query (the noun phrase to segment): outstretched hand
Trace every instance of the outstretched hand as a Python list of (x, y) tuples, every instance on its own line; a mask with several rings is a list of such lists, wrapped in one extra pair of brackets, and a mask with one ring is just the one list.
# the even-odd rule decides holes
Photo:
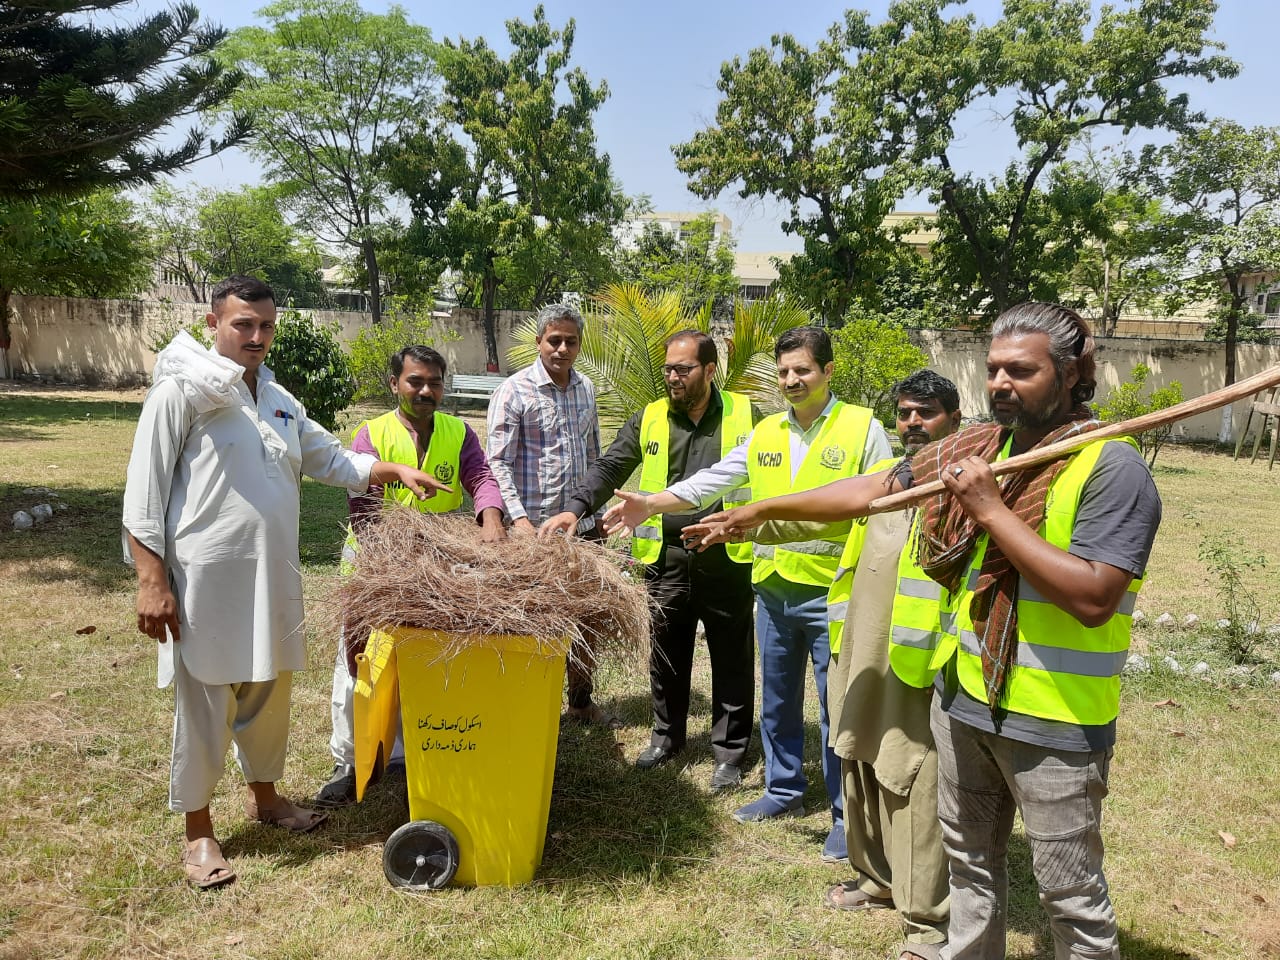
[(621, 490), (614, 490), (621, 502), (609, 508), (602, 517), (603, 533), (608, 536), (624, 532), (630, 534), (653, 514), (648, 497), (640, 493)]
[(430, 475), (414, 467), (403, 464), (386, 461), (380, 461), (374, 464), (370, 474), (370, 484), (385, 485), (392, 482), (397, 482), (410, 489), (419, 500), (426, 500), (438, 492), (453, 493), (452, 488), (442, 483)]
[(579, 519), (577, 515), (570, 511), (564, 511), (549, 518), (542, 523), (538, 529), (538, 538), (543, 539), (548, 539), (557, 534), (571, 536), (576, 530)]
[(681, 534), (686, 547), (703, 553), (710, 546), (720, 543), (731, 543), (743, 542), (749, 539), (749, 532), (759, 526), (763, 521), (757, 517), (752, 509), (752, 505), (748, 505), (711, 514), (698, 523), (688, 525), (682, 529)]

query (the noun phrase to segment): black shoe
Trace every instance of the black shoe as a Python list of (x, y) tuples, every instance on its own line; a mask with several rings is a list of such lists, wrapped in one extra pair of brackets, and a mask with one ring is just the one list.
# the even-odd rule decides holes
[(739, 787), (742, 783), (742, 773), (740, 767), (736, 764), (725, 762), (716, 765), (710, 779), (710, 792), (714, 794)]
[(355, 802), (356, 795), (355, 771), (353, 766), (341, 763), (337, 763), (328, 782), (323, 785), (313, 801), (317, 807), (334, 808), (346, 806)]
[(640, 769), (650, 769), (664, 764), (680, 751), (659, 746), (651, 745), (641, 752), (635, 761), (635, 766)]

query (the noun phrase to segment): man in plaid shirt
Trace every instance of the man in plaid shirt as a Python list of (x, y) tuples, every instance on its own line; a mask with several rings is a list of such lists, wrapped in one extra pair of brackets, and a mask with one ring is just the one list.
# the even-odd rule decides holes
[[(583, 320), (579, 312), (568, 304), (553, 304), (543, 308), (537, 316), (538, 361), (510, 376), (495, 392), (489, 405), (487, 423), (487, 455), (515, 533), (535, 534), (542, 521), (564, 511), (571, 494), (601, 450), (595, 391), (592, 381), (572, 368), (581, 347)], [(570, 668), (568, 674), (568, 715), (590, 723), (609, 720), (592, 698), (593, 686), (590, 670)], [(596, 538), (596, 517), (586, 516), (579, 524), (578, 535)]]

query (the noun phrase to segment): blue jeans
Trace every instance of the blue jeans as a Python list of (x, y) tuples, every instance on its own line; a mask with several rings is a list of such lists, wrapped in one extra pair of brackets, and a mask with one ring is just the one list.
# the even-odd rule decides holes
[(826, 600), (828, 588), (791, 583), (774, 574), (754, 587), (759, 601), (756, 627), (761, 666), (762, 698), (760, 727), (764, 756), (765, 794), (786, 804), (804, 793), (807, 782), (802, 766), (804, 737), (804, 697), (806, 662), (811, 660), (818, 693), (823, 774), (835, 823), (843, 824), (840, 764), (829, 744), (829, 718), (827, 708), (826, 680), (830, 655)]

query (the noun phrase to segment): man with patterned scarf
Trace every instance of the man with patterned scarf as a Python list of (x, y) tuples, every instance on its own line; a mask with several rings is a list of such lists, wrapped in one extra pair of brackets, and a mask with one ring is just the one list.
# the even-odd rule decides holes
[(922, 503), (924, 517), (915, 547), (923, 570), (950, 592), (951, 631), (931, 662), (938, 670), (931, 720), (939, 755), (939, 810), (952, 881), (948, 956), (956, 960), (1004, 957), (1007, 907), (1007, 848), (1015, 810), (1022, 816), (1057, 958), (1119, 958), (1117, 926), (1102, 868), (1101, 809), (1115, 737), (1121, 670), (1127, 654), (1132, 610), (1160, 520), (1161, 504), (1149, 471), (1130, 439), (1092, 442), (1066, 458), (995, 480), (989, 463), (1097, 428), (1087, 406), (1095, 388), (1094, 341), (1084, 320), (1064, 306), (1026, 302), (1003, 313), (994, 324), (987, 364), (987, 390), (994, 423), (976, 426), (925, 447), (893, 469), (714, 515), (685, 533), (703, 544), (738, 539), (766, 520), (831, 520), (865, 515), (873, 498), (940, 478), (947, 491)]

